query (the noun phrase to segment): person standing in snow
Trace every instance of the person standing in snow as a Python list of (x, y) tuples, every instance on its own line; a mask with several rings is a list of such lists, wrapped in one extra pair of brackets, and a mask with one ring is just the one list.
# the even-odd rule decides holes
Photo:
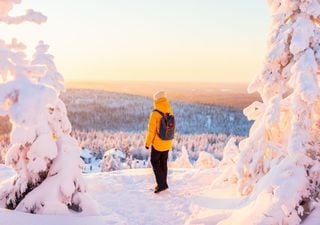
[(151, 162), (156, 180), (157, 184), (154, 190), (154, 193), (158, 193), (167, 189), (168, 189), (167, 178), (167, 173), (168, 169), (167, 167), (168, 153), (171, 149), (174, 136), (175, 128), (175, 121), (167, 95), (163, 90), (158, 92), (153, 95), (154, 101), (154, 110), (151, 112), (149, 122), (147, 135), (145, 145), (146, 149), (149, 149), (151, 145)]

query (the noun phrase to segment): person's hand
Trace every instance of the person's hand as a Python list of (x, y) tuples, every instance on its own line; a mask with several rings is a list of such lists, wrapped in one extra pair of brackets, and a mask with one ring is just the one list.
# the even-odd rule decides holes
[(149, 146), (145, 146), (146, 149), (149, 149)]

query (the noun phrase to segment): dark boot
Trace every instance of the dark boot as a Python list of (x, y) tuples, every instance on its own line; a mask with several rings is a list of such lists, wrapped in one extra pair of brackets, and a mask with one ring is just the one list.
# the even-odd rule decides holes
[(159, 193), (167, 189), (167, 187), (161, 187), (157, 186), (154, 191), (155, 194)]

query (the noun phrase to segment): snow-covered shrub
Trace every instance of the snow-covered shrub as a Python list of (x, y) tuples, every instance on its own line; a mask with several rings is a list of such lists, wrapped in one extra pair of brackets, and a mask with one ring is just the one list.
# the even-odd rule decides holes
[(191, 162), (190, 163), (189, 155), (187, 150), (183, 145), (182, 150), (180, 156), (173, 162), (171, 162), (169, 163), (169, 167), (174, 168), (194, 168)]
[(219, 163), (219, 160), (215, 159), (211, 154), (203, 151), (202, 150), (199, 154), (198, 160), (196, 161), (195, 166), (197, 168), (203, 169), (208, 168), (212, 168), (216, 167)]
[(126, 154), (121, 151), (117, 149), (111, 149), (107, 151), (106, 151), (101, 162), (101, 170), (102, 172), (106, 172), (123, 169), (122, 162), (123, 162), (127, 159)]
[(235, 171), (239, 192), (243, 195), (248, 195), (252, 203), (247, 209), (241, 210), (225, 221), (218, 224), (288, 224), (292, 225), (301, 223), (301, 217), (307, 214), (303, 209), (303, 205), (312, 201), (316, 201), (319, 195), (319, 185), (320, 181), (319, 172), (319, 136), (320, 106), (318, 73), (320, 64), (320, 4), (318, 0), (268, 0), (272, 10), (272, 28), (267, 55), (264, 64), (264, 69), (248, 87), (249, 93), (258, 92), (262, 98), (262, 102), (255, 102), (244, 111), (245, 115), (250, 119), (255, 121), (250, 130), (249, 137), (239, 144), (239, 153)]
[(237, 140), (233, 137), (231, 138), (230, 138), (223, 151), (223, 157), (221, 161), (220, 160), (219, 165), (218, 165), (222, 172), (215, 180), (214, 184), (212, 185), (220, 184), (225, 182), (232, 183), (237, 183), (238, 180), (236, 171), (237, 167), (236, 166), (236, 162), (238, 161), (239, 151), (237, 144), (236, 145)]
[[(71, 210), (87, 214), (96, 213), (96, 209), (87, 195), (86, 186), (82, 177), (83, 162), (80, 158), (77, 143), (70, 135), (71, 125), (68, 119), (65, 105), (59, 98), (60, 92), (63, 88), (63, 78), (57, 71), (52, 55), (47, 54), (49, 46), (40, 41), (33, 56), (33, 60), (28, 60), (24, 52), (26, 46), (14, 39), (9, 44), (0, 39), (0, 72), (3, 82), (0, 86), (0, 115), (9, 117), (12, 124), (11, 144), (6, 157), (6, 163), (16, 171), (16, 175), (0, 190), (0, 206), (25, 212), (34, 213), (58, 213), (67, 214)], [(0, 0), (0, 21), (9, 24), (17, 24), (27, 21), (41, 23), (45, 21), (46, 17), (39, 13), (29, 9), (25, 15), (12, 17), (8, 14), (16, 3), (21, 1), (9, 0)]]
[(224, 165), (228, 165), (232, 164), (235, 165), (236, 160), (237, 162), (237, 157), (239, 153), (239, 150), (237, 145), (236, 144), (236, 139), (232, 137), (233, 138), (230, 138), (225, 147), (223, 151), (223, 157), (220, 163), (220, 164)]

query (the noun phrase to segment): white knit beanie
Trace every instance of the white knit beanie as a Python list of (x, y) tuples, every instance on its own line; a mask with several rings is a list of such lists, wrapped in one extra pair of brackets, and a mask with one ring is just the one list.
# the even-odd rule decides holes
[(155, 101), (161, 98), (167, 98), (167, 93), (164, 91), (157, 91), (159, 92), (155, 93), (153, 97)]

